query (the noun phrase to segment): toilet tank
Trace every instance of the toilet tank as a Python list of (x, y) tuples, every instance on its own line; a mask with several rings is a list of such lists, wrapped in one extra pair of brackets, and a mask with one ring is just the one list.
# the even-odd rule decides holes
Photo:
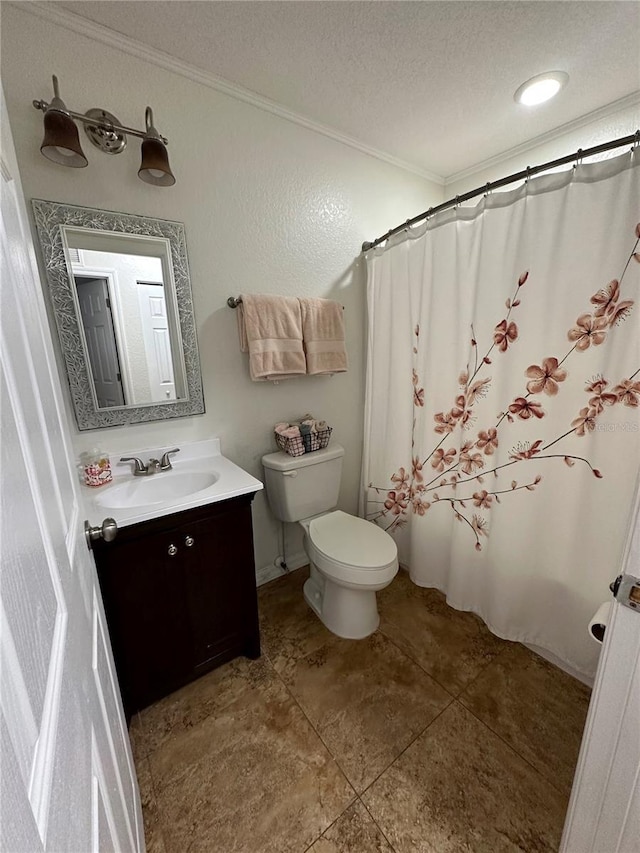
[(330, 447), (293, 457), (281, 451), (268, 454), (262, 457), (267, 495), (270, 507), (275, 517), (282, 521), (293, 522), (326, 512), (336, 507), (339, 494), (344, 448), (334, 443)]

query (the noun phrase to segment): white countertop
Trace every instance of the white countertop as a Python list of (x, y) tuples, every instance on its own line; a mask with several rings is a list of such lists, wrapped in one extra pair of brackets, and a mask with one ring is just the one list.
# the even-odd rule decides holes
[[(170, 449), (172, 445), (116, 454), (111, 457), (113, 482), (99, 487), (82, 486), (82, 491), (87, 517), (91, 524), (100, 524), (105, 517), (113, 517), (120, 528), (173, 513), (217, 502), (263, 489), (262, 483), (220, 453), (220, 442), (218, 438), (181, 445), (180, 452), (171, 456), (172, 470), (141, 477), (133, 477), (133, 463), (119, 463), (120, 456), (137, 456), (146, 464), (150, 458), (160, 459), (165, 450)], [(192, 484), (199, 490), (177, 496), (171, 493), (174, 487), (178, 493)], [(141, 491), (142, 498), (136, 496)]]

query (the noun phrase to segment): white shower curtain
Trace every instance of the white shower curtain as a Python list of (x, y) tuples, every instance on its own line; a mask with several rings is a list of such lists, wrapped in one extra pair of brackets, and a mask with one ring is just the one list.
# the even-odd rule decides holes
[(476, 612), (498, 636), (542, 646), (586, 676), (594, 673), (599, 649), (587, 633), (587, 623), (598, 605), (609, 597), (608, 585), (618, 572), (640, 460), (640, 328), (637, 301), (640, 296), (640, 162), (637, 154), (630, 154), (538, 178), (511, 192), (489, 194), (477, 207), (452, 210), (367, 255), (369, 325), (363, 485), (364, 514), (395, 536), (401, 560), (417, 585), (441, 589), (453, 607)]

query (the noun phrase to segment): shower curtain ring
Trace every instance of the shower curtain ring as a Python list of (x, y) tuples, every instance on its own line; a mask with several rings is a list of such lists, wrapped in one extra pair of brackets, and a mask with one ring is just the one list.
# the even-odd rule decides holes
[(532, 167), (528, 166), (526, 168), (526, 173), (525, 184), (528, 184), (529, 181), (531, 176), (531, 168)]
[(488, 197), (491, 193), (491, 182), (487, 182), (485, 189), (484, 198)]
[(455, 208), (458, 208), (460, 203), (459, 200), (459, 195), (456, 195), (455, 198)]

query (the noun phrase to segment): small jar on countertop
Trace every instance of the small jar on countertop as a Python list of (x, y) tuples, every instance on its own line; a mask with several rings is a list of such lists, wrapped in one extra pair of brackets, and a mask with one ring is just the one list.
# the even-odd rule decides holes
[(113, 480), (109, 456), (98, 448), (94, 448), (81, 454), (80, 458), (85, 486), (96, 487), (104, 485), (111, 482)]

